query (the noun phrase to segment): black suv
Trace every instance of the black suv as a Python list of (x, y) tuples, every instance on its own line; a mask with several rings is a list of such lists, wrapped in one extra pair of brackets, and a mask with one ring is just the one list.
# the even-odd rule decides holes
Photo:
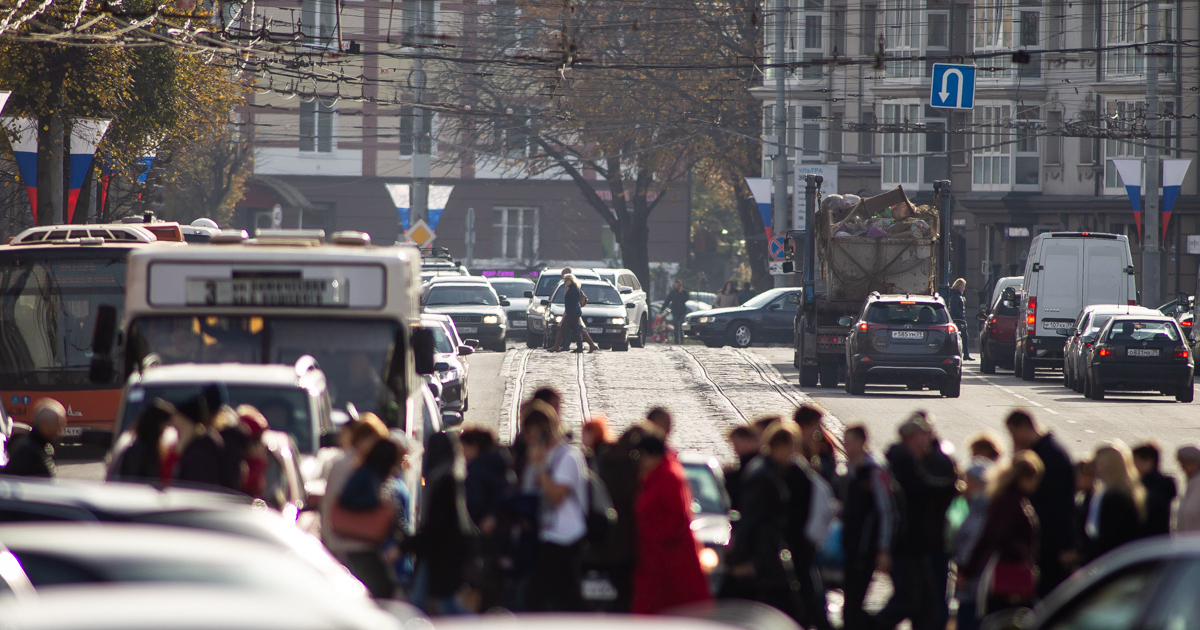
[(940, 296), (884, 295), (874, 293), (867, 300), (858, 318), (847, 316), (839, 319), (839, 326), (853, 326), (846, 342), (846, 391), (854, 396), (864, 394), (866, 384), (904, 384), (914, 391), (937, 386), (944, 397), (956, 398), (960, 396), (962, 353), (960, 337)]

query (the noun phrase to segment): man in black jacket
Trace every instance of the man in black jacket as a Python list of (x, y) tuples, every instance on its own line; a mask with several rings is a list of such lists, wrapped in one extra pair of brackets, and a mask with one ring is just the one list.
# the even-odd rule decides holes
[(1041, 458), (1045, 470), (1040, 486), (1029, 499), (1036, 512), (1040, 525), (1038, 595), (1042, 598), (1069, 575), (1069, 567), (1075, 558), (1074, 543), (1075, 472), (1069, 457), (1052, 435), (1039, 427), (1028, 412), (1015, 409), (1006, 420), (1006, 427), (1012, 439), (1015, 450), (1031, 450)]
[(948, 617), (948, 606), (945, 598), (948, 560), (945, 550), (944, 531), (946, 510), (956, 494), (957, 472), (953, 461), (943, 453), (927, 413), (918, 411), (898, 426), (900, 441), (889, 448), (886, 457), (893, 476), (903, 493), (903, 508), (900, 528), (892, 544), (892, 579), (895, 589), (893, 596), (881, 611), (873, 617), (874, 626), (892, 628), (905, 618), (911, 619), (913, 630), (931, 630), (944, 628)]
[(891, 571), (891, 547), (896, 525), (896, 516), (890, 476), (867, 450), (867, 429), (860, 424), (846, 428), (843, 439), (848, 469), (845, 479), (842, 517), (843, 521), (844, 593), (844, 627), (848, 629), (867, 627), (867, 616), (862, 607), (874, 570)]
[(42, 398), (35, 402), (32, 408), (31, 420), (32, 430), (14, 443), (10, 453), (9, 463), (1, 472), (11, 475), (52, 478), (56, 477), (56, 467), (54, 457), (54, 447), (66, 426), (66, 410), (58, 401), (48, 398)]
[(1134, 465), (1137, 469), (1146, 492), (1146, 521), (1143, 534), (1150, 536), (1166, 534), (1170, 533), (1171, 513), (1172, 504), (1178, 493), (1175, 478), (1163, 474), (1160, 470), (1160, 449), (1154, 442), (1146, 442), (1135, 447), (1132, 451)]

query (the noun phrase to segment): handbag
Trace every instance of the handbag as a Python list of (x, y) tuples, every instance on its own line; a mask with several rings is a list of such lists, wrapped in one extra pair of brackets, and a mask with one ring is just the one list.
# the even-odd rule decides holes
[(1036, 593), (1036, 570), (1031, 563), (1010, 561), (999, 558), (995, 563), (992, 574), (990, 589), (990, 597), (1011, 602), (1028, 602), (1034, 600)]
[(330, 526), (334, 534), (344, 538), (381, 545), (392, 534), (396, 518), (395, 511), (390, 501), (383, 500), (378, 507), (368, 510), (356, 511), (347, 509), (335, 502), (330, 512)]

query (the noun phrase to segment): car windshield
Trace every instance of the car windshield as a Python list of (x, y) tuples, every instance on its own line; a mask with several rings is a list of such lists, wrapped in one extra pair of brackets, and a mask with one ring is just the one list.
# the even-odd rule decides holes
[(6, 387), (66, 387), (91, 384), (88, 377), (93, 333), (93, 316), (100, 305), (116, 307), (118, 322), (123, 311), (128, 250), (112, 248), (85, 248), (72, 250), (44, 250), (6, 251), (0, 259), (0, 366), (0, 381)]
[[(583, 284), (582, 289), (588, 300), (588, 305), (620, 305), (623, 303), (617, 290), (613, 287), (609, 285), (589, 284)], [(552, 302), (556, 304), (564, 304), (566, 286), (562, 285), (555, 291)]]
[(426, 306), (465, 305), (484, 305), (495, 306), (499, 304), (496, 294), (489, 286), (481, 285), (474, 286), (452, 285), (432, 286), (426, 295), (424, 304)]
[(598, 274), (602, 280), (609, 282), (615, 285), (617, 281), (616, 280), (616, 272), (599, 271)]
[(496, 293), (511, 298), (521, 298), (526, 291), (532, 291), (534, 288), (534, 283), (526, 281), (504, 281), (502, 282), (491, 282), (492, 286)]
[(689, 482), (693, 501), (693, 512), (712, 514), (727, 514), (723, 496), (717, 480), (706, 464), (685, 464), (684, 468)]
[[(539, 276), (537, 284), (534, 290), (535, 295), (542, 296), (550, 295), (561, 280), (562, 280), (561, 273), (557, 272), (544, 272)], [(591, 272), (576, 274), (577, 278), (582, 279), (594, 279), (598, 276)]]
[(213, 363), (232, 362), (294, 365), (301, 356), (310, 355), (316, 358), (326, 375), (334, 407), (343, 408), (352, 401), (358, 410), (384, 414), (386, 360), (394, 341), (397, 323), (392, 321), (242, 316), (220, 316), (198, 317), (177, 315), (139, 318), (131, 325), (128, 344), (130, 365), (155, 352), (163, 363)]
[[(306, 453), (316, 452), (307, 390), (299, 387), (288, 387), (265, 385), (228, 385), (219, 382), (223, 401), (233, 407), (244, 404), (252, 405), (266, 417), (271, 429), (288, 433), (295, 441), (299, 451)], [(120, 424), (121, 431), (131, 428), (149, 400), (161, 398), (177, 406), (201, 394), (201, 387), (210, 383), (185, 384), (141, 385), (130, 388), (126, 397), (125, 405)]]
[(742, 306), (750, 308), (760, 308), (767, 305), (780, 295), (787, 291), (778, 289), (768, 291), (753, 297), (746, 301)]
[(455, 348), (446, 331), (441, 325), (431, 325), (424, 327), (431, 331), (434, 337), (434, 341), (435, 351), (439, 353), (455, 353)]
[(867, 309), (866, 321), (870, 323), (891, 324), (922, 324), (929, 325), (950, 323), (945, 307), (941, 304), (890, 302), (875, 302)]
[(1106, 340), (1113, 342), (1169, 341), (1178, 342), (1180, 338), (1177, 330), (1173, 322), (1155, 321), (1135, 321), (1128, 320), (1114, 322)]

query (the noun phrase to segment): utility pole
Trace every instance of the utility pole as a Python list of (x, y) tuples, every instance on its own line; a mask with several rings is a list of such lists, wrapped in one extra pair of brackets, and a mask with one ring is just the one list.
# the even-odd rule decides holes
[[(785, 70), (782, 65), (784, 61), (785, 31), (788, 18), (788, 0), (776, 0), (774, 50), (776, 89), (775, 116), (776, 153), (773, 159), (773, 207), (771, 236), (787, 233), (787, 155), (786, 138), (788, 117), (785, 96)], [(785, 286), (785, 276), (780, 275), (775, 277), (776, 286)], [(768, 242), (768, 253), (770, 250), (770, 242)]]
[(430, 170), (430, 156), (431, 140), (426, 133), (426, 116), (430, 115), (422, 106), (425, 97), (426, 75), (423, 69), (423, 48), (426, 42), (426, 19), (425, 2), (416, 2), (416, 23), (413, 43), (415, 51), (410, 79), (413, 92), (413, 128), (412, 179), (410, 217), (410, 227), (418, 220), (429, 221), (427, 212)]
[(469, 207), (466, 213), (464, 238), (466, 249), (466, 266), (469, 268), (474, 266), (474, 254), (473, 249), (475, 241), (475, 212), (473, 207)]
[(951, 184), (950, 180), (937, 180), (933, 184), (940, 217), (941, 258), (940, 266), (941, 285), (937, 291), (944, 296), (948, 295), (950, 287), (950, 259), (951, 249), (950, 245), (951, 203), (950, 198)]
[[(1159, 239), (1160, 210), (1159, 193), (1161, 166), (1156, 146), (1159, 127), (1158, 72), (1157, 47), (1151, 46), (1147, 49), (1146, 62), (1147, 76), (1145, 121), (1150, 139), (1145, 148), (1145, 208), (1143, 226), (1144, 244), (1142, 258), (1142, 304), (1154, 307), (1161, 303), (1162, 263)], [(1158, 37), (1159, 5), (1157, 0), (1148, 0), (1146, 4), (1148, 13), (1147, 36), (1148, 41), (1155, 41)]]

